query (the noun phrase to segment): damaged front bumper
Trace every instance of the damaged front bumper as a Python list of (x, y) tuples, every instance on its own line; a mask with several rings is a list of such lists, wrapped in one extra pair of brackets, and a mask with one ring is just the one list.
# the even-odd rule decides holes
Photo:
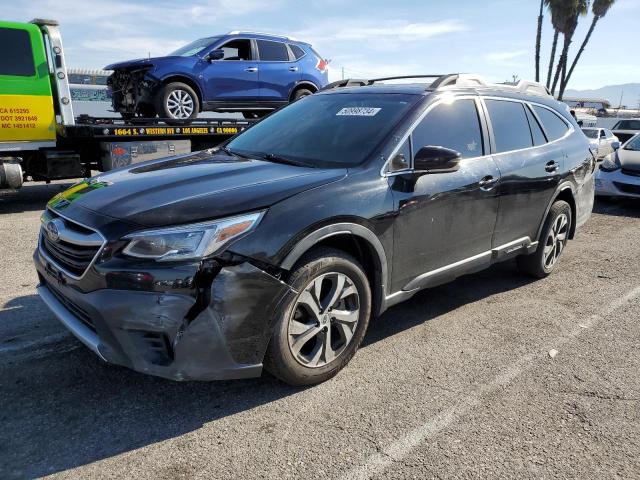
[[(169, 267), (133, 274), (126, 272), (128, 279), (144, 278), (146, 291), (140, 291), (139, 285), (129, 285), (125, 288), (101, 288), (85, 293), (66, 280), (37, 249), (34, 259), (40, 279), (38, 293), (57, 318), (79, 339), (105, 361), (127, 367), (137, 371), (175, 380), (214, 380), (244, 378), (259, 376), (262, 370), (262, 362), (274, 325), (274, 315), (280, 304), (295, 293), (287, 284), (248, 262), (217, 267), (204, 295), (191, 295), (184, 286), (197, 281), (199, 266), (193, 266), (192, 277), (184, 279), (185, 269), (177, 273)], [(117, 273), (103, 265), (95, 268), (91, 275), (102, 276)], [(158, 291), (159, 287), (174, 284), (181, 281), (180, 288)]]
[(158, 87), (158, 82), (150, 73), (152, 66), (146, 66), (142, 68), (132, 69), (116, 69), (108, 78), (107, 85), (111, 92), (112, 106), (114, 111), (118, 112), (125, 116), (129, 115), (144, 114), (150, 112), (153, 107), (155, 94)]

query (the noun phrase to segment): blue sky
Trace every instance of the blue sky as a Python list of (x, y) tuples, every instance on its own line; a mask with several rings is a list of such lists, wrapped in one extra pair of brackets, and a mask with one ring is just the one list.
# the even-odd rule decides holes
[[(349, 77), (370, 77), (390, 74), (468, 72), (479, 73), (494, 81), (503, 81), (515, 74), (528, 79), (534, 78), (533, 56), (538, 0), (468, 0), (374, 1), (352, 0), (297, 1), (293, 0), (172, 0), (29, 0), (23, 3), (4, 0), (0, 6), (0, 19), (25, 21), (35, 17), (54, 18), (60, 21), (69, 65), (75, 67), (100, 68), (109, 63), (143, 56), (164, 54), (196, 38), (237, 29), (247, 29), (290, 34), (311, 43), (324, 57), (332, 59), (332, 78), (339, 78), (343, 66)], [(618, 0), (611, 11), (599, 24), (571, 82), (570, 88), (596, 88), (604, 85), (640, 82), (640, 62), (632, 60), (640, 15), (640, 0)], [(552, 32), (550, 25), (545, 17), (543, 64), (545, 70)], [(576, 36), (574, 50), (579, 45), (591, 21), (584, 18)]]

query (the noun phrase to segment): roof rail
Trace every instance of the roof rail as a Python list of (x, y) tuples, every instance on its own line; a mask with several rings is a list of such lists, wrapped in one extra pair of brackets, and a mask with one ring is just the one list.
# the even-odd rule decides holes
[(441, 75), (436, 81), (431, 84), (430, 89), (436, 89), (451, 86), (486, 86), (487, 83), (483, 77), (475, 74), (456, 73), (456, 74)]
[(271, 33), (265, 32), (245, 30), (235, 30), (227, 33), (227, 35), (240, 35), (244, 34), (257, 35), (280, 38), (285, 39), (292, 41), (299, 41), (298, 39), (290, 36)]
[(522, 92), (524, 92), (541, 95), (548, 96), (552, 96), (551, 93), (547, 87), (540, 83), (531, 81), (524, 80), (520, 80), (516, 86), (516, 88)]
[(545, 96), (551, 96), (551, 94), (545, 86), (539, 83), (530, 81), (522, 80), (516, 85), (500, 84), (492, 84), (487, 82), (482, 76), (474, 74), (456, 73), (443, 75), (439, 74), (409, 75), (403, 76), (384, 77), (373, 79), (346, 79), (337, 81), (327, 85), (321, 90), (326, 90), (334, 88), (354, 86), (363, 86), (372, 85), (377, 82), (382, 82), (390, 80), (413, 79), (431, 78), (435, 80), (427, 86), (425, 90), (432, 91), (448, 87), (490, 87), (508, 90), (517, 90), (523, 93), (535, 94)]

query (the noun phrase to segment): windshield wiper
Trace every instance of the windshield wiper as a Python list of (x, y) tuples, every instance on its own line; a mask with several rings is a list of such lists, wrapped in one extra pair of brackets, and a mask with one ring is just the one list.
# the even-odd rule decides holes
[(262, 159), (272, 162), (305, 167), (309, 167), (308, 164), (275, 154), (268, 153), (260, 155)]

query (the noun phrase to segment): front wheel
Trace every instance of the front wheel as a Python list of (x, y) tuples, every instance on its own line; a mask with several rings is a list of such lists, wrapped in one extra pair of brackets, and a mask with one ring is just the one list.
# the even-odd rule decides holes
[(534, 253), (517, 257), (518, 268), (525, 273), (533, 276), (537, 278), (543, 278), (551, 274), (558, 262), (567, 244), (572, 223), (572, 214), (570, 205), (566, 201), (558, 200), (552, 206), (544, 223), (538, 246)]
[(196, 119), (200, 108), (198, 98), (195, 92), (189, 85), (179, 82), (174, 82), (163, 86), (157, 94), (156, 103), (156, 110), (160, 117), (168, 119), (168, 123), (173, 123), (172, 120), (179, 120), (178, 124), (185, 120)]
[(371, 292), (365, 272), (354, 258), (338, 250), (325, 248), (317, 250), (303, 258), (294, 269), (289, 282), (292, 288), (299, 293), (286, 305), (282, 305), (265, 360), (265, 366), (270, 373), (292, 385), (309, 385), (322, 382), (336, 375), (351, 359), (356, 352), (366, 332), (371, 312)]

